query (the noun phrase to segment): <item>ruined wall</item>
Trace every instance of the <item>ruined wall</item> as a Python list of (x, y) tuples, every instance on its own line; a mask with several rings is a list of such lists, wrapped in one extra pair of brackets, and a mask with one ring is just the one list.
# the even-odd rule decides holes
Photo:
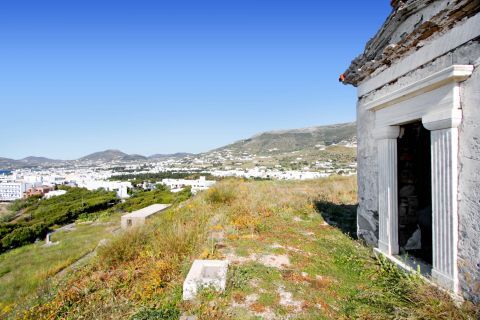
[(476, 46), (471, 46), (469, 52), (465, 51), (462, 59), (476, 60), (470, 62), (476, 66), (472, 76), (461, 84), (461, 100), (463, 112), (463, 120), (459, 128), (459, 190), (458, 194), (459, 206), (459, 243), (458, 248), (460, 287), (467, 298), (480, 302), (480, 43), (476, 42)]
[(346, 84), (351, 84), (356, 86), (365, 80), (379, 74), (409, 55), (424, 46), (427, 42), (431, 42), (448, 30), (455, 27), (457, 23), (480, 12), (480, 0), (456, 0), (452, 1), (426, 0), (405, 0), (392, 2), (394, 9), (378, 32), (366, 45), (364, 52), (354, 59), (349, 67), (342, 75), (341, 81)]

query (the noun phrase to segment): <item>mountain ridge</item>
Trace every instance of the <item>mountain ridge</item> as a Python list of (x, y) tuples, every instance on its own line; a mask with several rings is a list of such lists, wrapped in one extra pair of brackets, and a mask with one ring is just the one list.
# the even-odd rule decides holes
[(310, 149), (315, 148), (321, 145), (327, 146), (337, 144), (344, 142), (356, 142), (356, 122), (348, 122), (337, 124), (309, 127), (296, 129), (279, 130), (267, 131), (256, 134), (249, 138), (240, 140), (225, 146), (215, 149), (209, 152), (220, 151), (231, 149), (240, 152), (247, 152), (253, 154), (268, 154), (273, 151), (278, 152), (290, 152), (305, 149)]
[[(230, 144), (208, 151), (202, 154), (207, 154), (231, 149), (239, 153), (246, 152), (253, 154), (266, 154), (291, 152), (301, 150), (311, 150), (318, 149), (319, 146), (326, 146), (347, 143), (356, 144), (356, 122), (335, 124), (292, 129), (274, 130), (262, 132), (254, 135), (249, 138), (236, 141)], [(183, 152), (168, 154), (155, 154), (148, 156), (136, 154), (128, 154), (117, 149), (106, 149), (106, 150), (95, 152), (79, 158), (75, 160), (66, 160), (50, 159), (45, 157), (33, 156), (26, 157), (18, 160), (2, 157), (0, 157), (0, 169), (9, 169), (46, 166), (56, 166), (60, 165), (87, 162), (138, 161), (147, 161), (171, 159), (179, 159), (196, 155), (191, 153)]]

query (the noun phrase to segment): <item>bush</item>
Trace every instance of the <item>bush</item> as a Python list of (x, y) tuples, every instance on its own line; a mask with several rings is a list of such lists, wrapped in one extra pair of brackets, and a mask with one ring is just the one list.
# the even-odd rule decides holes
[(177, 320), (180, 315), (180, 311), (174, 306), (167, 306), (166, 308), (158, 309), (143, 309), (141, 310), (131, 317), (131, 320)]
[(207, 191), (206, 200), (211, 203), (216, 204), (228, 204), (232, 202), (235, 198), (235, 193), (233, 188), (229, 185), (224, 185), (220, 187), (213, 187), (211, 188)]
[(134, 228), (125, 233), (120, 234), (106, 245), (98, 248), (98, 255), (102, 264), (109, 267), (117, 265), (123, 262), (133, 260), (149, 241), (148, 233), (146, 232), (145, 228)]
[(30, 207), (34, 205), (41, 199), (41, 195), (36, 195), (23, 199), (19, 199), (12, 202), (9, 206), (9, 210), (14, 211), (19, 211), (26, 208)]
[(39, 223), (32, 226), (16, 228), (2, 239), (1, 243), (3, 249), (8, 249), (21, 246), (35, 241), (37, 238), (41, 238), (45, 236), (48, 232), (48, 228), (46, 224), (42, 223)]
[(177, 193), (171, 193), (170, 190), (162, 188), (164, 189), (157, 189), (149, 191), (137, 191), (129, 198), (125, 202), (120, 204), (115, 207), (122, 211), (131, 212), (148, 206), (154, 204), (161, 203), (165, 204), (172, 203), (177, 203), (186, 200), (191, 197), (190, 188), (186, 188), (182, 191)]
[(17, 227), (18, 227), (18, 224), (14, 224), (0, 223), (0, 239), (1, 239), (5, 236), (11, 232)]
[(60, 225), (72, 222), (83, 213), (90, 213), (107, 209), (117, 202), (116, 196), (115, 192), (107, 192), (103, 190), (91, 191), (81, 188), (71, 188), (65, 187), (67, 193), (63, 195), (47, 199), (39, 199), (39, 197), (32, 197), (16, 201), (10, 206), (10, 210), (23, 210), (23, 217), (12, 224), (0, 223), (0, 242), (3, 250), (9, 249), (24, 245), (33, 242), (38, 238), (44, 237), (48, 231), (48, 228), (56, 225)]

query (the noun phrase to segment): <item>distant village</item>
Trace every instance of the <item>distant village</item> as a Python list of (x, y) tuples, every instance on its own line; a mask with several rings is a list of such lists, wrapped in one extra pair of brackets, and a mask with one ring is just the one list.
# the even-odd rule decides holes
[[(109, 191), (116, 191), (118, 198), (127, 198), (129, 189), (134, 188), (153, 189), (159, 184), (163, 184), (174, 192), (179, 191), (188, 186), (193, 193), (207, 189), (214, 183), (213, 178), (236, 177), (250, 179), (297, 180), (315, 179), (332, 175), (355, 175), (357, 166), (356, 162), (340, 163), (334, 159), (318, 160), (314, 158), (304, 158), (302, 152), (294, 151), (290, 153), (289, 162), (278, 161), (279, 157), (274, 150), (267, 150), (272, 155), (258, 155), (245, 152), (238, 153), (229, 149), (224, 149), (219, 151), (196, 155), (189, 155), (179, 158), (170, 158), (154, 161), (150, 160), (126, 161), (122, 160), (104, 161), (89, 161), (69, 163), (62, 166), (38, 167), (0, 171), (0, 201), (11, 201), (32, 196), (50, 197), (63, 194), (65, 190), (55, 190), (56, 186), (63, 185), (94, 190), (102, 188)], [(172, 178), (176, 173), (200, 175), (200, 178), (195, 180), (166, 178), (155, 182), (147, 181), (134, 186), (131, 181), (114, 178), (128, 175), (138, 182), (134, 177), (138, 175), (159, 174), (159, 173), (172, 174)], [(356, 142), (345, 141), (342, 146), (350, 148), (356, 148)], [(319, 145), (317, 149), (322, 150), (323, 146)]]

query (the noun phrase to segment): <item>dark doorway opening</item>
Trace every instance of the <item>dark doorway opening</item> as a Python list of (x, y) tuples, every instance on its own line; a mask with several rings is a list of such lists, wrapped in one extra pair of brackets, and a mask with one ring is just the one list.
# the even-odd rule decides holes
[(413, 123), (407, 124), (400, 127), (400, 133), (397, 144), (398, 156), (398, 224), (399, 228), (398, 232), (400, 252), (420, 259), (429, 264), (432, 264), (432, 216), (431, 193), (431, 159), (430, 132), (423, 127), (422, 123), (419, 121)]

